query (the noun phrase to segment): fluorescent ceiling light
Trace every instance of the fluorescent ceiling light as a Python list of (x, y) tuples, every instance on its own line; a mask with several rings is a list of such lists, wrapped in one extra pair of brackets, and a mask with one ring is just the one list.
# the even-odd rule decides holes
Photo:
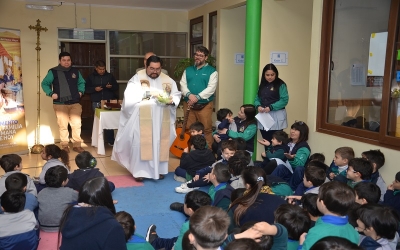
[(40, 5), (26, 4), (26, 8), (31, 9), (42, 10), (46, 10), (50, 11), (54, 9), (53, 6), (49, 5)]

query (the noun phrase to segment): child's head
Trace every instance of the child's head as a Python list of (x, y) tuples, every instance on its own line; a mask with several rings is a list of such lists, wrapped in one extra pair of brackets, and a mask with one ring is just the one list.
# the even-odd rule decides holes
[(184, 201), (184, 212), (189, 216), (191, 216), (195, 211), (201, 207), (209, 205), (213, 204), (212, 203), (211, 197), (206, 193), (202, 191), (198, 190), (193, 190), (186, 194)]
[(361, 205), (366, 204), (376, 204), (380, 201), (381, 192), (380, 188), (375, 184), (370, 182), (360, 182), (354, 186), (355, 196), (356, 194), (355, 201)]
[(335, 165), (341, 167), (339, 166), (344, 166), (348, 165), (349, 161), (354, 158), (355, 154), (354, 155), (354, 150), (350, 147), (340, 147), (335, 150), (335, 154), (334, 161)]
[(323, 169), (319, 167), (315, 166), (310, 166), (310, 165), (306, 168), (305, 169), (303, 181), (304, 186), (308, 188), (313, 187), (318, 187), (322, 185), (325, 181), (326, 177), (326, 171)]
[(195, 150), (202, 150), (206, 149), (206, 140), (204, 136), (202, 135), (193, 135), (195, 136), (191, 136), (190, 141)]
[(393, 186), (393, 189), (398, 190), (400, 189), (400, 172), (397, 172), (395, 176), (395, 180), (392, 182)]
[(237, 146), (237, 150), (246, 150), (247, 148), (247, 144), (246, 140), (243, 140), (245, 139), (238, 137), (240, 138), (236, 138), (232, 140), (236, 141)]
[(198, 135), (202, 135), (204, 131), (204, 125), (200, 122), (197, 121), (197, 122), (192, 123), (189, 128), (189, 131), (191, 136)]
[(287, 229), (288, 233), (288, 238), (292, 240), (298, 240), (303, 233), (307, 232), (310, 228), (311, 221), (306, 211), (303, 210), (300, 206), (289, 204), (282, 204), (274, 211), (275, 222), (283, 225)]
[(231, 110), (226, 108), (223, 108), (218, 110), (216, 116), (217, 114), (217, 120), (220, 121), (224, 121), (222, 120), (226, 119), (230, 118), (233, 114)]
[(329, 214), (331, 213), (335, 215), (341, 216), (345, 216), (348, 210), (352, 207), (355, 202), (355, 197), (354, 190), (347, 185), (347, 184), (335, 181), (330, 181), (332, 182), (325, 183), (320, 187), (318, 197), (317, 206), (321, 213), (325, 214)]
[(247, 167), (250, 162), (251, 157), (249, 152), (243, 150), (239, 150), (235, 152), (235, 154), (231, 157), (229, 158), (228, 162), (230, 173), (234, 176), (236, 176), (240, 175), (244, 168), (245, 169)]
[(1, 197), (1, 206), (5, 212), (12, 213), (17, 213), (23, 211), (25, 206), (26, 197), (24, 192), (17, 190), (8, 190), (2, 194)]
[(67, 169), (64, 168), (66, 167), (59, 165), (58, 165), (48, 169), (45, 174), (45, 181), (48, 187), (51, 187), (58, 188), (66, 185), (68, 181), (68, 173)]
[(393, 239), (397, 231), (399, 223), (399, 218), (396, 212), (392, 208), (383, 206), (376, 204), (364, 204), (357, 210), (358, 218), (357, 222), (358, 226), (356, 229), (360, 232), (363, 232), (366, 236), (370, 236), (374, 239), (378, 237), (380, 238)]
[(371, 179), (372, 171), (372, 167), (371, 163), (367, 160), (363, 158), (354, 158), (349, 161), (348, 165), (347, 174), (347, 178), (353, 181), (358, 182), (362, 180), (369, 180)]
[(124, 211), (120, 211), (115, 214), (115, 219), (119, 222), (123, 229), (125, 234), (125, 240), (127, 241), (131, 238), (135, 231), (136, 225), (135, 227), (135, 222), (132, 216), (128, 213)]
[(211, 173), (210, 174), (210, 180), (214, 185), (225, 182), (228, 182), (231, 177), (231, 175), (229, 171), (229, 166), (225, 164), (221, 163), (217, 163), (213, 168)]
[(307, 166), (307, 167), (312, 166), (317, 167), (322, 169), (326, 172), (329, 167), (324, 163), (320, 161), (310, 161)]
[[(258, 239), (258, 244), (261, 248), (263, 250), (268, 250), (272, 248), (273, 242), (274, 237), (270, 235), (262, 235), (261, 238)], [(257, 221), (249, 221), (245, 223), (240, 227), (241, 228), (235, 228), (232, 233), (236, 234), (235, 230), (236, 232), (236, 229), (238, 234), (239, 233), (242, 233), (250, 229), (256, 224), (257, 224)]]
[(97, 163), (97, 162), (96, 158), (93, 157), (90, 152), (86, 151), (83, 151), (76, 156), (75, 161), (75, 162), (79, 169), (85, 169), (92, 168), (96, 167)]
[(41, 157), (43, 160), (56, 159), (62, 158), (61, 159), (61, 160), (67, 167), (69, 164), (69, 155), (67, 151), (63, 150), (61, 150), (58, 146), (54, 144), (49, 144), (51, 145), (46, 145), (41, 153)]
[(27, 183), (27, 177), (25, 174), (18, 172), (16, 173), (14, 173), (8, 176), (5, 181), (5, 186), (6, 190), (18, 190), (24, 192), (26, 191)]
[(105, 177), (97, 177), (92, 179), (87, 180), (81, 188), (79, 192), (78, 203), (85, 203), (94, 206), (102, 206), (106, 207), (114, 214), (116, 213), (112, 198), (110, 189), (108, 181)]
[(362, 157), (365, 158), (370, 161), (373, 166), (373, 172), (375, 172), (381, 168), (384, 164), (385, 162), (385, 158), (383, 153), (378, 149), (379, 150), (372, 150), (366, 151), (362, 153)]
[(325, 158), (324, 154), (320, 153), (315, 153), (313, 154), (309, 157), (310, 161), (318, 161), (323, 163), (325, 162)]
[(0, 159), (0, 164), (4, 171), (6, 172), (17, 171), (21, 171), (22, 167), (22, 159), (19, 155), (15, 154), (5, 154), (7, 155), (3, 155)]
[(217, 248), (223, 243), (227, 236), (228, 228), (230, 224), (230, 219), (228, 215), (225, 211), (220, 208), (211, 206), (203, 206), (196, 211), (190, 218), (189, 227), (189, 239), (191, 244), (197, 249), (201, 248), (205, 248), (210, 249)]
[(240, 239), (236, 239), (230, 242), (224, 249), (227, 250), (262, 250), (261, 246), (252, 239), (246, 238), (242, 238)]
[(304, 194), (301, 199), (302, 206), (305, 211), (309, 213), (310, 217), (312, 216), (314, 218), (319, 217), (324, 215), (319, 211), (317, 206), (318, 194), (308, 193), (306, 194)]
[(359, 250), (364, 249), (360, 247), (356, 244), (345, 238), (334, 236), (328, 236), (323, 238), (322, 238), (315, 243), (310, 249), (311, 250)]
[(234, 155), (237, 149), (237, 144), (235, 140), (225, 140), (221, 142), (221, 146), (222, 156), (225, 160), (229, 160), (230, 157)]
[(289, 140), (288, 134), (285, 132), (281, 130), (277, 130), (279, 131), (275, 131), (272, 136), (272, 140), (271, 141), (273, 146), (284, 144), (287, 144)]

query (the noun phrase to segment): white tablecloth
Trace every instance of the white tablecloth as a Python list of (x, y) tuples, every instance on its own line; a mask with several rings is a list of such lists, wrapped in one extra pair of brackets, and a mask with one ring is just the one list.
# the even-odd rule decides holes
[(97, 147), (97, 153), (101, 155), (105, 155), (104, 139), (104, 135), (103, 130), (106, 129), (118, 129), (119, 124), (120, 112), (121, 111), (108, 111), (104, 110), (106, 111), (100, 111), (99, 113), (99, 117), (96, 115), (94, 115), (94, 118), (92, 134), (92, 146)]

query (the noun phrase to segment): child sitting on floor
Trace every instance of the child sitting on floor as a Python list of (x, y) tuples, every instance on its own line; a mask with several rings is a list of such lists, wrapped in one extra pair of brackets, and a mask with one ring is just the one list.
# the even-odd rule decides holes
[(383, 200), (386, 190), (386, 184), (379, 172), (379, 171), (383, 166), (385, 162), (385, 158), (383, 153), (379, 150), (370, 150), (362, 153), (362, 157), (368, 160), (372, 164), (373, 170), (371, 177), (371, 182), (375, 184), (379, 187), (381, 192), (380, 201), (384, 201)]
[(125, 235), (127, 250), (133, 250), (137, 249), (146, 250), (152, 250), (154, 249), (142, 236), (135, 234), (136, 227), (135, 222), (132, 216), (128, 213), (124, 211), (120, 211), (115, 214), (115, 218), (121, 225), (124, 231)]
[[(261, 154), (264, 160), (260, 165), (266, 173), (269, 176), (275, 169), (278, 164), (282, 164), (287, 161), (285, 153), (289, 153), (290, 148), (287, 144), (289, 140), (288, 134), (283, 131), (276, 131), (272, 136), (271, 144), (268, 140), (263, 139), (257, 141), (261, 144), (267, 147), (267, 150)], [(277, 160), (278, 159), (281, 161), (277, 162)]]
[(54, 144), (49, 144), (51, 145), (46, 145), (41, 153), (41, 158), (46, 161), (47, 161), (43, 167), (41, 172), (39, 176), (39, 184), (36, 185), (37, 189), (38, 193), (39, 192), (44, 188), (46, 187), (45, 179), (45, 175), (48, 169), (55, 166), (60, 166), (58, 165), (64, 166), (67, 170), (69, 175), (69, 155), (67, 151), (63, 150), (61, 150), (58, 146)]
[(395, 176), (395, 180), (387, 187), (387, 190), (384, 196), (384, 200), (382, 204), (385, 205), (392, 207), (397, 213), (400, 217), (400, 172), (397, 172)]
[[(69, 180), (66, 186), (71, 188), (77, 191), (81, 190), (80, 189), (87, 180), (92, 179), (98, 177), (104, 177), (104, 174), (100, 172), (99, 168), (96, 168), (97, 162), (96, 158), (95, 158), (87, 151), (83, 151), (76, 156), (75, 161), (79, 169), (75, 170), (73, 173), (69, 174), (68, 178)], [(109, 181), (108, 182), (111, 192), (115, 190), (115, 184)]]
[(231, 174), (231, 177), (229, 181), (231, 186), (235, 189), (240, 188), (245, 188), (245, 186), (243, 180), (241, 176), (242, 171), (247, 167), (250, 162), (251, 157), (249, 153), (247, 151), (243, 150), (237, 150), (233, 156), (229, 158), (228, 162), (229, 170)]
[(371, 247), (374, 243), (375, 249), (396, 249), (397, 239), (398, 241), (398, 234), (395, 240), (397, 230), (399, 225), (399, 218), (396, 212), (390, 208), (375, 204), (367, 204), (361, 206), (357, 211), (358, 218), (357, 223), (357, 229), (360, 233), (360, 247)]
[(45, 176), (45, 180), (48, 187), (43, 189), (38, 195), (39, 209), (39, 217), (40, 227), (43, 231), (50, 232), (57, 232), (59, 228), (61, 218), (65, 209), (71, 204), (77, 202), (78, 198), (78, 192), (70, 188), (65, 187), (68, 182), (68, 173), (64, 166), (55, 166), (49, 169), (48, 169)]
[(333, 160), (332, 163), (327, 171), (327, 176), (330, 180), (334, 180), (339, 181), (345, 183), (347, 182), (346, 175), (346, 169), (347, 171), (349, 161), (354, 158), (355, 154), (354, 155), (354, 150), (350, 147), (340, 147), (335, 150), (335, 155)]
[(175, 188), (175, 191), (179, 193), (186, 193), (191, 191), (200, 187), (209, 185), (209, 183), (204, 177), (211, 172), (214, 166), (218, 163), (228, 164), (228, 162), (229, 158), (235, 154), (237, 147), (236, 141), (234, 140), (227, 140), (222, 142), (222, 159), (216, 162), (210, 166), (208, 166), (197, 171), (195, 175), (192, 180), (189, 181), (180, 185), (180, 186)]
[(28, 210), (24, 210), (25, 202), (25, 195), (22, 191), (14, 190), (6, 190), (1, 196), (1, 206), (4, 210), (5, 214), (0, 214), (0, 245), (2, 249), (37, 249), (39, 240), (38, 239), (39, 232), (38, 231), (38, 224), (32, 211)]
[(353, 189), (355, 185), (363, 181), (369, 181), (371, 178), (372, 171), (373, 171), (371, 163), (367, 160), (363, 158), (353, 158), (353, 159), (349, 161), (347, 172), (347, 178), (349, 179), (347, 183)]
[(221, 163), (217, 163), (213, 168), (211, 173), (206, 177), (213, 185), (209, 189), (208, 193), (212, 200), (212, 205), (219, 207), (226, 211), (228, 210), (230, 204), (230, 200), (231, 194), (234, 189), (228, 183), (230, 177), (229, 166)]
[(356, 244), (359, 242), (359, 235), (352, 225), (348, 224), (347, 212), (352, 207), (355, 202), (355, 197), (354, 190), (345, 184), (337, 181), (333, 181), (323, 184), (320, 188), (317, 203), (317, 207), (324, 216), (320, 217), (317, 221), (314, 227), (310, 229), (307, 235), (303, 234), (300, 240), (301, 249), (310, 249), (312, 245), (320, 239), (329, 236), (337, 236), (345, 238)]
[[(24, 193), (26, 198), (24, 209), (27, 209), (33, 212), (34, 212), (36, 218), (37, 218), (38, 208), (38, 204), (37, 197), (30, 193), (27, 193), (26, 191), (28, 179), (30, 177), (28, 177), (24, 174), (20, 172), (18, 172), (12, 174), (8, 176), (5, 182), (6, 191), (7, 190), (16, 190), (20, 191)], [(0, 209), (0, 213), (4, 213), (2, 209)]]
[[(22, 159), (19, 155), (15, 154), (5, 154), (7, 155), (3, 155), (0, 159), (0, 165), (6, 173), (4, 175), (0, 177), (0, 195), (4, 193), (6, 190), (5, 183), (5, 179), (6, 181), (7, 177), (14, 173), (20, 173), (23, 167), (22, 166)], [(27, 177), (27, 187), (26, 192), (33, 194), (35, 196), (37, 196), (37, 190), (33, 181), (29, 176), (30, 175), (26, 175)]]
[[(164, 248), (167, 250), (174, 248), (174, 250), (179, 250), (186, 249), (183, 246), (183, 241), (185, 233), (189, 230), (189, 220), (186, 220), (184, 224), (181, 227), (179, 236), (168, 239), (163, 238), (159, 238), (156, 232), (156, 225), (150, 225), (147, 231), (146, 240), (150, 242), (152, 246), (156, 249), (160, 249)], [(171, 204), (170, 209), (181, 212), (190, 217), (199, 208), (204, 206), (211, 205), (211, 197), (206, 193), (202, 191), (198, 190), (194, 190), (188, 193), (187, 193), (184, 200), (184, 204), (176, 202)]]
[(185, 148), (180, 160), (180, 165), (175, 170), (175, 177), (173, 178), (182, 177), (185, 182), (191, 180), (195, 175), (198, 170), (202, 169), (211, 165), (215, 162), (215, 157), (211, 150), (206, 147), (206, 140), (204, 136), (200, 135), (195, 135), (190, 137), (191, 147), (190, 153), (188, 149), (189, 148)]
[(294, 250), (298, 249), (300, 236), (305, 233), (310, 229), (311, 221), (306, 211), (303, 210), (300, 206), (288, 204), (284, 204), (279, 206), (277, 210), (276, 209), (274, 213), (275, 219), (275, 223), (278, 223), (282, 225), (287, 229), (288, 233), (288, 237), (287, 250)]

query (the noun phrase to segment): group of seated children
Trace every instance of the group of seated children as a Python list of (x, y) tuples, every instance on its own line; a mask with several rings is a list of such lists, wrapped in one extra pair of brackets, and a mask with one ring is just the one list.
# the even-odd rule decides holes
[[(20, 156), (15, 154), (3, 155), (0, 159), (0, 165), (6, 173), (0, 179), (0, 199), (2, 205), (0, 211), (0, 224), (2, 225), (0, 231), (0, 249), (36, 249), (38, 244), (39, 228), (44, 231), (49, 232), (55, 232), (59, 231), (60, 221), (66, 208), (72, 204), (77, 204), (79, 191), (87, 180), (104, 176), (96, 166), (96, 160), (89, 152), (85, 151), (77, 155), (75, 161), (78, 167), (73, 173), (69, 174), (67, 158), (57, 146), (53, 144), (45, 147), (42, 153), (42, 158), (47, 161), (43, 168), (39, 178), (34, 181), (27, 175), (21, 172), (22, 168), (22, 160)], [(111, 182), (107, 182), (110, 191), (114, 190), (116, 186)], [(11, 243), (10, 248), (4, 247)], [(34, 221), (33, 226), (31, 222), (32, 217)]]

